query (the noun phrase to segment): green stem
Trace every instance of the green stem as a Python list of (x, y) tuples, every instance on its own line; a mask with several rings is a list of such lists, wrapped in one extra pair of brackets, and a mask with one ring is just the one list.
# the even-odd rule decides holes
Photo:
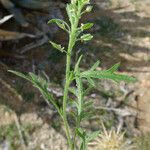
[(76, 127), (74, 132), (73, 143), (73, 148), (75, 148), (76, 144), (76, 138), (77, 134), (76, 129), (78, 129), (80, 125), (80, 116), (78, 116), (77, 119)]
[(64, 90), (63, 103), (63, 117), (64, 125), (66, 130), (66, 134), (67, 136), (70, 149), (73, 150), (73, 144), (71, 139), (69, 127), (67, 119), (67, 115), (66, 111), (67, 105), (68, 94), (70, 83), (70, 74), (71, 58), (71, 53), (74, 46), (76, 39), (75, 41), (76, 35), (76, 30), (77, 29), (73, 28), (70, 35), (68, 49), (67, 54), (66, 69), (66, 81)]
[(71, 136), (70, 131), (69, 125), (67, 119), (67, 115), (66, 111), (67, 105), (68, 94), (70, 83), (70, 72), (71, 60), (71, 56), (73, 48), (76, 42), (76, 34), (79, 21), (80, 17), (79, 17), (81, 12), (81, 8), (79, 9), (77, 14), (78, 14), (76, 19), (74, 23), (71, 22), (71, 29), (69, 39), (69, 43), (67, 53), (66, 68), (66, 78), (64, 90), (63, 103), (63, 120), (66, 132), (66, 137), (67, 135), (68, 142), (70, 149), (70, 150), (74, 150), (74, 144)]

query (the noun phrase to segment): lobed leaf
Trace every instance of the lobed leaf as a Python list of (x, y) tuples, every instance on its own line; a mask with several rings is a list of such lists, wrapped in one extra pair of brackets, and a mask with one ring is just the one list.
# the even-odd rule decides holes
[(54, 97), (53, 99), (53, 95), (49, 92), (47, 88), (48, 86), (48, 85), (47, 81), (43, 78), (34, 74), (35, 73), (31, 73), (31, 72), (26, 75), (22, 73), (16, 71), (8, 70), (8, 72), (10, 72), (29, 81), (34, 85), (32, 86), (35, 86), (38, 90), (39, 88), (39, 90), (46, 101), (48, 103), (49, 100), (56, 109), (62, 118), (62, 114), (61, 111), (56, 103)]
[(99, 71), (97, 71), (89, 70), (81, 73), (81, 77), (86, 78), (91, 78), (106, 79), (110, 79), (116, 82), (122, 82), (120, 81), (130, 82), (134, 82), (137, 80), (133, 77), (130, 77), (126, 75), (118, 74), (120, 73), (115, 73), (115, 70), (116, 72), (119, 66), (119, 64), (115, 64), (114, 66), (107, 70)]
[(83, 86), (82, 81), (80, 76), (80, 72), (79, 65), (82, 58), (82, 55), (81, 55), (78, 60), (75, 66), (75, 77), (77, 88), (77, 93), (76, 91), (77, 94), (78, 106), (79, 104), (78, 109), (78, 115), (80, 115), (82, 111), (83, 103)]

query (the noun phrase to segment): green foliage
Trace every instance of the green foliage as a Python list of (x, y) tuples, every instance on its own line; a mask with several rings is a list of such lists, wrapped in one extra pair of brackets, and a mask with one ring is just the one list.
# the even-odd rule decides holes
[(84, 24), (81, 24), (81, 28), (80, 26), (81, 31), (83, 31), (91, 28), (92, 26), (93, 28), (93, 23), (88, 23)]
[(61, 110), (57, 105), (56, 101), (54, 100), (53, 96), (48, 90), (49, 82), (46, 76), (45, 78), (44, 78), (38, 75), (34, 75), (36, 74), (30, 72), (26, 75), (22, 73), (16, 71), (8, 70), (10, 72), (29, 81), (33, 84), (33, 86), (37, 88), (41, 93), (44, 98), (49, 105), (49, 101), (51, 102), (61, 116), (62, 116), (61, 111)]
[(85, 34), (81, 36), (81, 41), (89, 41), (94, 37), (90, 34)]
[(62, 47), (62, 46), (51, 41), (50, 42), (53, 47), (61, 52), (64, 52), (64, 47)]
[[(86, 23), (79, 26), (79, 22), (82, 15), (92, 10), (92, 6), (90, 6), (90, 0), (71, 0), (71, 4), (67, 4), (66, 9), (69, 20), (69, 26), (65, 21), (58, 19), (52, 19), (47, 23), (53, 23), (57, 24), (60, 28), (69, 33), (69, 41), (67, 49), (62, 46), (51, 41), (50, 42), (53, 47), (61, 52), (66, 52), (66, 75), (65, 80), (64, 93), (62, 101), (63, 101), (63, 105), (60, 109), (56, 102), (53, 96), (53, 94), (48, 91), (49, 81), (46, 75), (43, 79), (43, 77), (36, 75), (33, 73), (29, 73), (26, 75), (19, 72), (8, 70), (10, 72), (23, 78), (29, 81), (40, 91), (47, 103), (51, 102), (51, 103), (55, 108), (58, 112), (62, 119), (66, 130), (66, 134), (70, 150), (75, 150), (76, 144), (76, 139), (80, 139), (80, 150), (87, 150), (87, 144), (96, 137), (99, 133), (99, 131), (93, 132), (89, 134), (81, 127), (81, 122), (86, 119), (88, 119), (93, 116), (94, 116), (95, 110), (93, 105), (93, 101), (89, 100), (85, 100), (85, 95), (89, 92), (91, 88), (95, 86), (94, 79), (110, 79), (116, 82), (124, 81), (127, 82), (131, 82), (136, 81), (135, 78), (120, 74), (116, 72), (120, 64), (116, 64), (108, 70), (101, 70), (103, 71), (96, 70), (100, 63), (98, 60), (89, 70), (81, 72), (79, 67), (82, 57), (81, 55), (75, 65), (74, 70), (71, 70), (71, 57), (72, 51), (77, 41), (81, 40), (82, 41), (89, 41), (94, 37), (88, 33), (84, 34), (83, 32), (88, 29), (90, 29), (93, 25), (93, 23)], [(73, 94), (75, 98), (71, 101), (74, 109), (69, 114), (74, 117), (75, 121), (75, 128), (74, 133), (71, 132), (67, 117), (67, 108), (69, 104), (69, 92)], [(86, 89), (84, 88), (83, 79), (86, 79), (90, 86)], [(71, 88), (70, 84), (74, 81), (76, 82), (76, 87)]]
[(78, 136), (80, 137), (81, 141), (80, 150), (84, 150), (87, 149), (87, 144), (96, 138), (100, 133), (100, 131), (96, 131), (89, 134), (85, 133), (87, 132), (85, 131), (81, 128), (78, 128), (76, 131)]
[(107, 70), (97, 71), (98, 70), (93, 70), (93, 67), (89, 70), (81, 73), (81, 77), (85, 78), (89, 79), (87, 78), (91, 78), (106, 79), (110, 79), (116, 82), (122, 82), (120, 81), (130, 82), (134, 82), (137, 80), (133, 77), (129, 77), (129, 76), (116, 73), (116, 72), (118, 69), (120, 65), (119, 63), (117, 64), (114, 65), (114, 66)]
[(69, 26), (65, 21), (58, 19), (53, 19), (47, 22), (50, 24), (51, 23), (56, 23), (58, 27), (59, 27), (64, 30), (68, 32), (70, 31), (70, 27)]

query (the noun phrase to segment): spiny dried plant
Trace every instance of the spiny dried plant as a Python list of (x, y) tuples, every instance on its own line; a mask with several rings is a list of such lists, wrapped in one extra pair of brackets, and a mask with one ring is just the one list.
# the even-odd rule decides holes
[(125, 135), (125, 132), (121, 132), (121, 128), (119, 127), (116, 129), (118, 130), (112, 129), (109, 131), (107, 131), (107, 130), (104, 126), (103, 124), (103, 131), (97, 136), (93, 142), (89, 143), (89, 150), (133, 150), (135, 147), (136, 146), (132, 144), (131, 141), (127, 140), (124, 135)]

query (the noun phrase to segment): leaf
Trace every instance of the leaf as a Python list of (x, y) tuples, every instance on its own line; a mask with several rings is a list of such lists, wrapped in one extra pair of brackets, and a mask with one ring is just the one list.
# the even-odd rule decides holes
[(59, 44), (53, 43), (55, 42), (50, 41), (51, 45), (56, 49), (62, 52), (64, 52), (64, 47), (63, 47)]
[(93, 27), (93, 23), (87, 23), (85, 24), (81, 24), (81, 27), (80, 27), (82, 31), (89, 29), (92, 27)]
[(90, 92), (93, 88), (93, 86), (89, 85), (89, 86), (85, 91), (84, 89), (83, 97), (89, 94)]
[(77, 92), (76, 88), (73, 87), (69, 87), (69, 91), (76, 96), (77, 96)]
[(28, 75), (23, 74), (23, 73), (11, 70), (8, 70), (8, 72), (12, 73), (27, 80), (30, 81), (31, 81)]
[(33, 73), (31, 72), (29, 72), (29, 74), (33, 81), (37, 81), (38, 82), (37, 76)]
[(85, 108), (83, 109), (88, 109), (93, 107), (93, 101), (85, 101), (83, 107)]
[(82, 111), (80, 117), (82, 121), (85, 120), (89, 119), (95, 115), (95, 110), (91, 110), (87, 111)]
[(86, 139), (87, 141), (87, 143), (95, 139), (100, 133), (100, 131), (96, 131), (94, 132), (90, 133), (92, 134), (88, 134)]
[(83, 85), (81, 80), (80, 73), (79, 64), (82, 58), (82, 55), (81, 55), (78, 60), (75, 66), (75, 77), (77, 89), (77, 93), (76, 91), (77, 95), (78, 105), (78, 115), (80, 115), (82, 111), (83, 101)]
[(70, 23), (73, 24), (74, 24), (75, 19), (76, 17), (74, 9), (75, 9), (76, 5), (72, 4), (67, 4), (66, 8), (67, 14), (69, 18)]
[(38, 76), (33, 73), (30, 72), (28, 75), (26, 75), (22, 73), (16, 71), (8, 70), (8, 72), (10, 72), (29, 81), (39, 90), (46, 101), (48, 104), (48, 101), (50, 101), (56, 109), (60, 115), (62, 118), (62, 116), (61, 112), (52, 95), (48, 90), (47, 87), (48, 84), (46, 80), (41, 77)]
[(120, 63), (118, 63), (116, 64), (109, 69), (107, 70), (112, 73), (118, 70), (119, 66), (120, 68)]
[(80, 39), (82, 40), (80, 41), (88, 41), (92, 39), (94, 37), (90, 34), (85, 34), (83, 35), (82, 35)]
[(69, 79), (70, 83), (71, 85), (71, 83), (74, 79), (75, 75), (74, 76), (74, 71), (70, 71)]
[(78, 60), (75, 66), (75, 74), (79, 74), (79, 65), (82, 58), (82, 55), (81, 55)]
[(68, 32), (69, 30), (70, 32), (70, 28), (68, 24), (64, 21), (60, 19), (50, 19), (52, 20), (48, 21), (48, 24), (52, 23), (56, 23), (60, 28)]
[(116, 73), (113, 73), (118, 69), (119, 65), (120, 64), (115, 64), (114, 66), (107, 70), (99, 71), (95, 71), (91, 70), (87, 71), (81, 73), (81, 77), (87, 78), (91, 78), (106, 79), (110, 79), (116, 82), (122, 82), (120, 81), (130, 82), (134, 82), (137, 80), (133, 77), (129, 77), (129, 76)]
[(95, 87), (95, 83), (94, 82), (91, 78), (87, 78), (88, 83), (93, 87)]
[(77, 136), (78, 135), (81, 139), (81, 141), (80, 150), (86, 150), (87, 145), (86, 140), (86, 133), (83, 129), (79, 127), (79, 128), (76, 129)]
[(77, 135), (83, 140), (85, 139), (84, 131), (80, 128), (77, 128), (76, 131)]
[(91, 101), (84, 100), (83, 105), (83, 109), (80, 116), (81, 120), (89, 119), (95, 115), (95, 109), (93, 105), (93, 101), (89, 100)]
[(91, 68), (90, 70), (94, 71), (99, 65), (100, 63), (100, 61), (97, 61)]

